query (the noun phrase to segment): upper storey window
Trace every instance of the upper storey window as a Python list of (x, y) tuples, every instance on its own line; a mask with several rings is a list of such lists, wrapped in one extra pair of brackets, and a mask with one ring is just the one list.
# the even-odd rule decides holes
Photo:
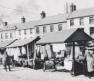
[(26, 29), (24, 29), (24, 35), (26, 35)]
[(94, 27), (90, 27), (90, 35), (94, 34)]
[(17, 31), (19, 32), (19, 35), (21, 35), (21, 30)]
[(74, 19), (70, 19), (70, 26), (73, 26), (74, 24)]
[(94, 24), (94, 16), (90, 16), (89, 18), (89, 22), (90, 24)]
[(39, 34), (40, 30), (39, 32), (39, 27), (36, 27), (36, 33)]
[(1, 39), (3, 39), (3, 34), (1, 32)]
[(82, 16), (80, 19), (80, 25), (84, 25), (84, 18)]
[(30, 28), (30, 34), (32, 34), (32, 28)]
[(11, 32), (10, 34), (10, 38), (13, 38), (13, 36)]
[(50, 32), (53, 32), (54, 30), (54, 25), (52, 23), (50, 26)]
[(47, 29), (46, 31), (46, 26), (44, 24), (43, 29), (43, 33), (46, 33)]
[(5, 38), (7, 39), (8, 38), (8, 34), (6, 32), (5, 34)]
[(62, 24), (58, 24), (58, 31), (61, 31), (62, 29)]

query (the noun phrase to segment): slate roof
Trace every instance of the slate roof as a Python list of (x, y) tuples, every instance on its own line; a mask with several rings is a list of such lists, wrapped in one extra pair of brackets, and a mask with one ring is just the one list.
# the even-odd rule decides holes
[(5, 26), (1, 29), (2, 31), (7, 30), (12, 30), (17, 28), (17, 30), (26, 29), (30, 28), (34, 28), (35, 26), (40, 25), (48, 24), (62, 22), (66, 22), (66, 14), (57, 14), (59, 15), (50, 16), (43, 19), (32, 21), (27, 22), (23, 23), (18, 23), (11, 25)]
[(58, 15), (46, 17), (46, 18), (34, 21), (33, 21), (22, 23), (15, 24), (15, 26), (19, 29), (17, 30), (23, 29), (34, 28), (35, 26), (42, 25), (55, 23), (62, 22), (66, 22), (67, 17), (66, 14), (58, 14)]
[(62, 22), (66, 22), (67, 16), (66, 14), (57, 14), (59, 15), (51, 16), (47, 17), (38, 21), (36, 24), (36, 25), (40, 25), (49, 24)]
[(69, 15), (68, 19), (71, 18), (83, 17), (88, 16), (94, 15), (94, 8), (85, 8), (87, 9), (83, 9), (77, 10), (73, 12)]
[(23, 46), (29, 44), (29, 43), (35, 41), (33, 40), (37, 39), (37, 37), (33, 38), (23, 39), (19, 39), (14, 42), (8, 46), (6, 47), (12, 48), (10, 47), (14, 47)]
[(47, 24), (57, 23), (61, 22), (65, 22), (68, 23), (66, 21), (68, 20), (66, 19), (74, 18), (82, 17), (94, 15), (94, 8), (85, 8), (87, 9), (83, 9), (77, 10), (75, 11), (70, 14), (69, 14), (68, 18), (67, 18), (67, 14), (60, 14), (52, 16), (47, 17), (43, 19), (33, 21), (22, 23), (18, 23), (11, 25), (6, 26), (0, 30), (3, 30), (1, 31), (8, 30), (12, 30), (17, 28), (19, 30), (23, 29), (34, 28), (35, 26)]
[(36, 26), (37, 21), (29, 21), (31, 22), (19, 23), (15, 24), (15, 25), (17, 28), (17, 30), (25, 29), (34, 28), (35, 24)]
[(1, 28), (0, 27), (0, 31), (5, 31), (8, 30), (6, 31), (11, 30), (15, 30), (16, 29), (15, 25), (11, 25), (13, 24), (6, 26), (5, 26)]
[(16, 39), (14, 40), (10, 40), (0, 41), (0, 48), (4, 48), (9, 45), (15, 41), (16, 41)]
[(50, 44), (55, 43), (62, 43), (67, 42), (80, 41), (85, 41), (83, 40), (87, 41), (92, 40), (94, 39), (92, 38), (83, 31), (81, 29), (73, 28), (71, 29), (69, 29), (61, 31), (48, 33), (43, 36), (37, 43), (38, 44), (48, 44), (52, 43)]

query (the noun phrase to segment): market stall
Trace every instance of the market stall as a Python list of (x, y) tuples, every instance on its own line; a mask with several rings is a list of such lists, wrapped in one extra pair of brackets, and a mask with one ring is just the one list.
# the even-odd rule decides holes
[(15, 41), (15, 42), (8, 46), (7, 47), (7, 51), (9, 55), (14, 55), (14, 59), (17, 65), (18, 64), (19, 64), (23, 66), (32, 66), (32, 62), (34, 54), (34, 50), (35, 44), (38, 39), (38, 37), (34, 37), (36, 38), (23, 39), (19, 39)]
[[(72, 29), (60, 31), (61, 32), (54, 32), (46, 34), (42, 39), (37, 42), (37, 45), (46, 46), (44, 45), (50, 44), (48, 45), (52, 44), (50, 45), (54, 44), (58, 44), (67, 43), (65, 44), (71, 43), (72, 49), (72, 74), (76, 75), (77, 69), (75, 62), (75, 54), (76, 56), (75, 51), (76, 48), (74, 47), (79, 46), (83, 46), (83, 47), (88, 43), (86, 42), (90, 41), (94, 39), (92, 38), (81, 29), (79, 28), (72, 28)], [(36, 55), (35, 56), (36, 58)]]
[(16, 39), (14, 40), (10, 40), (0, 41), (0, 61), (2, 64), (2, 56), (4, 52), (6, 47), (16, 41)]

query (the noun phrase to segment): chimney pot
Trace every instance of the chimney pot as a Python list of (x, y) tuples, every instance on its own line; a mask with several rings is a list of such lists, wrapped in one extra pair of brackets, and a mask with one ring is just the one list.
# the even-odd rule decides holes
[(76, 5), (72, 3), (70, 7), (71, 8), (71, 12), (76, 11)]
[(26, 22), (26, 20), (24, 16), (21, 18), (21, 22), (24, 23)]
[(40, 14), (42, 19), (46, 17), (46, 15), (45, 11), (42, 11)]

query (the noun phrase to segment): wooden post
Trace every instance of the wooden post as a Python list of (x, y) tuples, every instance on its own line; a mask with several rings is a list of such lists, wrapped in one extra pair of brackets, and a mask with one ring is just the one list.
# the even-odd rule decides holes
[[(85, 63), (87, 63), (85, 59), (83, 61), (83, 74), (85, 75), (89, 74), (88, 73), (86, 69), (87, 64)], [(83, 57), (85, 57), (85, 49), (86, 45), (84, 40), (84, 44), (83, 47), (84, 45), (83, 49), (84, 47), (83, 52)]]
[(30, 60), (29, 56), (29, 52), (28, 45), (27, 46), (27, 57), (28, 63), (29, 65), (29, 60)]
[(73, 75), (75, 76), (76, 75), (75, 70), (75, 42), (73, 42), (73, 65), (72, 63), (73, 71)]
[(35, 65), (36, 53), (36, 45), (34, 40), (34, 51), (33, 62), (33, 69), (35, 69)]

